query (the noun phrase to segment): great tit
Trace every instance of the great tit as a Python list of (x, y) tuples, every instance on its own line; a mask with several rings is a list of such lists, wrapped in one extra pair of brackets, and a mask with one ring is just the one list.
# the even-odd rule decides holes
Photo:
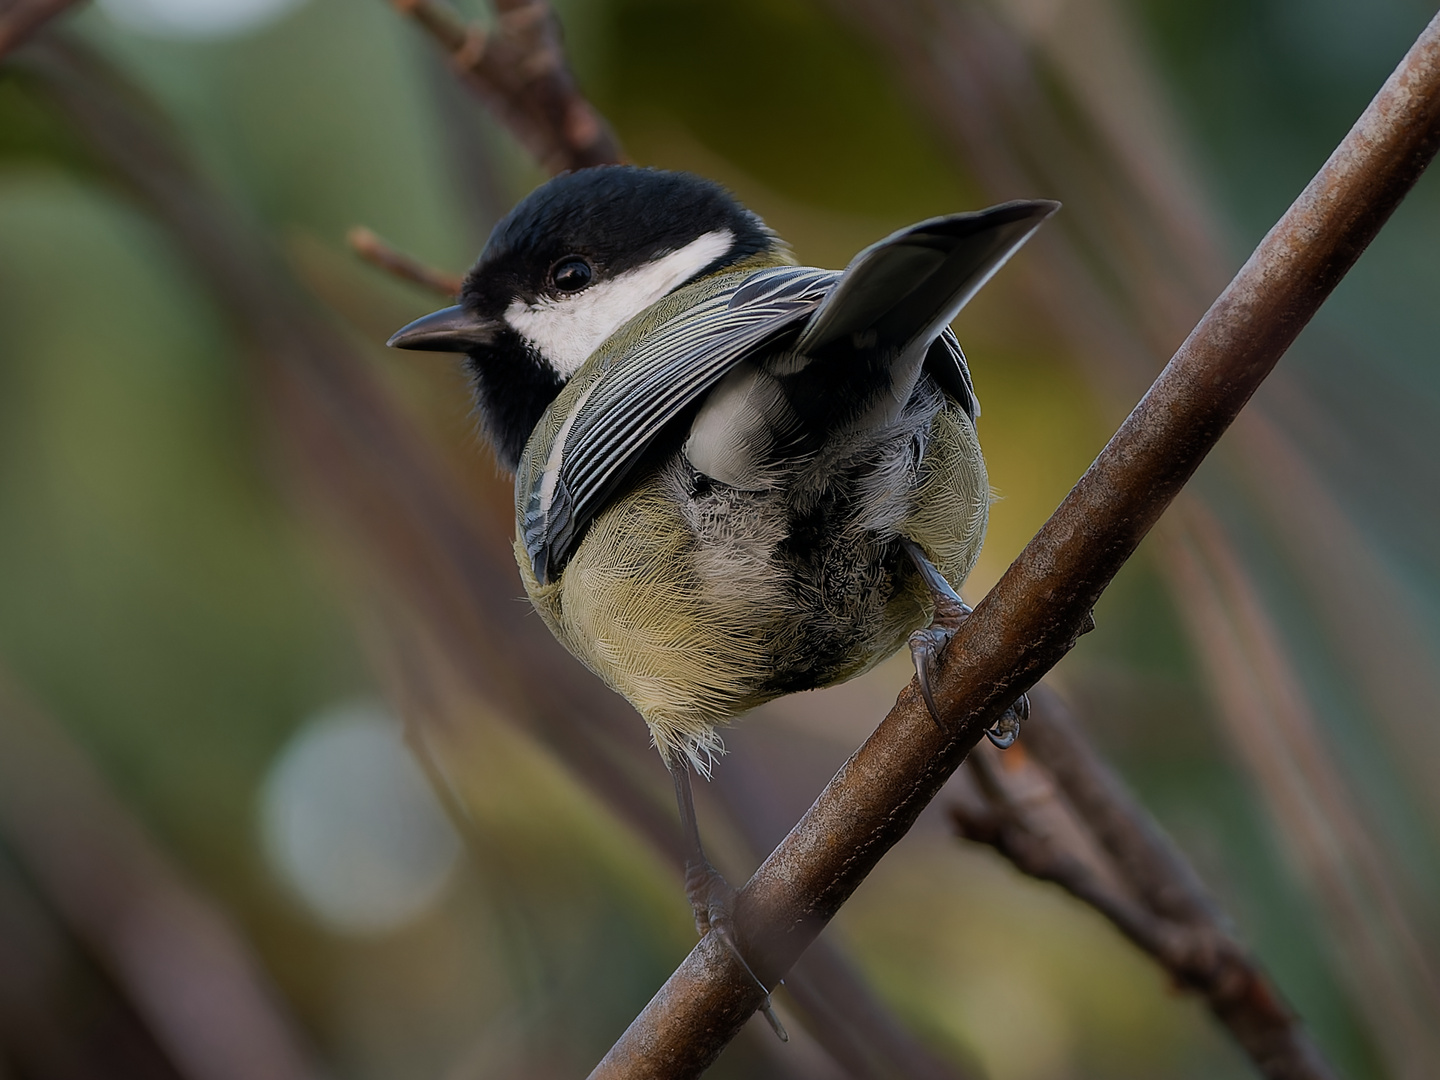
[(612, 165), (562, 175), (537, 188), (497, 224), (454, 305), (403, 327), (389, 345), (466, 354), (479, 418), (500, 463), (515, 474), (517, 560), (525, 590), (555, 637), (638, 710), (673, 776), (694, 858), (686, 880), (702, 931), (722, 898), (695, 831), (688, 769), (707, 775), (723, 747), (716, 728), (772, 697), (851, 679), (894, 653), (911, 634), (926, 700), (929, 656), (967, 611), (957, 593), (977, 558), (986, 530), (990, 492), (974, 425), (980, 411), (961, 346), (947, 324), (1059, 204), (1027, 200), (933, 219), (902, 229), (859, 253), (843, 272), (799, 266), (782, 240), (720, 185), (691, 174)]

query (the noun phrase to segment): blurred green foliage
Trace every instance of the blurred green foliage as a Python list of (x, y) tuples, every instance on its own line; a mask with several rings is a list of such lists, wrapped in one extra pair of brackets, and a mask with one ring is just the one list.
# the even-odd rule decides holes
[[(684, 953), (689, 919), (679, 890), (637, 839), (622, 834), (578, 857), (562, 830), (600, 814), (554, 794), (565, 774), (516, 794), (508, 813), (562, 839), (516, 842), (497, 861), (469, 863), (441, 905), (417, 924), (371, 940), (336, 935), (300, 907), (263, 863), (254, 830), (257, 789), (289, 734), (324, 705), (381, 688), (357, 629), (346, 562), (302, 510), (258, 399), (243, 345), (166, 234), (114, 186), (23, 73), (0, 72), (0, 657), (77, 739), (177, 862), (239, 922), (335, 1076), (503, 1075), (541, 1032), (559, 1076), (592, 1063)], [(275, 245), (463, 473), (490, 469), (469, 429), (459, 380), (436, 359), (382, 355), (383, 334), (432, 300), (350, 264), (342, 233), (361, 222), (436, 266), (463, 268), (483, 242), (486, 223), (540, 177), (453, 82), (420, 34), (384, 4), (312, 0), (281, 21), (233, 39), (191, 42), (146, 37), (87, 10), (72, 25), (156, 97), (206, 174)], [(785, 0), (699, 5), (670, 0), (599, 0), (559, 5), (577, 73), (636, 161), (715, 174), (787, 236), (803, 261), (832, 266), (899, 224), (974, 204), (980, 189), (871, 47), (819, 3)], [(935, 1047), (980, 1060), (995, 1079), (1249, 1075), (1195, 1005), (1165, 994), (1161, 976), (1088, 911), (947, 840), (937, 819), (894, 853), (836, 924), (883, 995)], [(1143, 554), (1118, 580), (1061, 678), (1145, 801), (1178, 837), (1330, 1052), (1355, 1076), (1379, 1075), (1316, 918), (1252, 792), (1217, 733), (1203, 680), (1155, 568)], [(1129, 9), (1183, 121), (1202, 179), (1228, 215), (1238, 259), (1317, 168), (1431, 13), (1417, 0), (1374, 0), (1361, 8), (1331, 0), (1134, 0)], [(1440, 559), (1436, 543), (1440, 189), (1424, 182), (1285, 363), (1328, 411), (1305, 443), (1381, 560), (1404, 582), (1433, 655), (1440, 633)], [(974, 593), (991, 584), (1104, 442), (1107, 420), (1054, 332), (1016, 307), (1022, 294), (1001, 278), (960, 323), (985, 411), (981, 431), (1000, 498)], [(1306, 588), (1259, 528), (1251, 548), (1307, 677), (1327, 683), (1325, 722), (1432, 902), (1440, 889), (1435, 830), (1398, 777), (1397, 750), (1374, 737), (1310, 618)], [(890, 664), (839, 700), (862, 721), (906, 676)], [(715, 1074), (761, 1075), (769, 1058), (758, 1042), (737, 1044)], [(737, 756), (764, 751), (741, 727), (730, 741)]]

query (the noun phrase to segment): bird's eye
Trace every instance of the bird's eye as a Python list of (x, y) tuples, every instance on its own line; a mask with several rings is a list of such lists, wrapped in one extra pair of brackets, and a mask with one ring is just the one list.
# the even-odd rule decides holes
[(562, 292), (575, 292), (585, 288), (592, 281), (593, 271), (588, 262), (580, 257), (572, 256), (561, 260), (551, 271), (551, 282), (556, 289)]

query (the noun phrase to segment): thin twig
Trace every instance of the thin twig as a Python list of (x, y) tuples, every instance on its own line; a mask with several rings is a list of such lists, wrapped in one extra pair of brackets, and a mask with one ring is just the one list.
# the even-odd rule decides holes
[(391, 0), (395, 7), (415, 20), (449, 56), (455, 70), (530, 153), (550, 174), (623, 161), (622, 151), (610, 127), (579, 90), (563, 53), (558, 22), (545, 0), (494, 0), (496, 19), (492, 30), (466, 24), (458, 14), (439, 0)]
[[(565, 58), (558, 22), (545, 0), (495, 0), (496, 25), (490, 30), (466, 22), (440, 0), (392, 0), (393, 5), (423, 28), (447, 54), (455, 71), (546, 170), (552, 173), (620, 162), (624, 156), (610, 127), (579, 90)], [(352, 229), (349, 242), (362, 258), (397, 276), (453, 297), (460, 291), (456, 279), (388, 246), (367, 228)]]
[(453, 299), (461, 290), (463, 278), (432, 267), (392, 247), (371, 230), (362, 226), (355, 226), (347, 234), (347, 240), (352, 250), (367, 262), (403, 280), (421, 285), (442, 296)]
[[(991, 722), (1071, 648), (1097, 598), (1440, 148), (1440, 19), (1435, 18), (1334, 154), (1225, 290), (1081, 480), (952, 641), (943, 662), (936, 698), (947, 728), (938, 730), (912, 684), (874, 733), (834, 778), (797, 826), (742, 889), (735, 907), (735, 937), (760, 979), (772, 983), (786, 971), (884, 854), (904, 833)], [(728, 948), (711, 934), (701, 942), (591, 1074), (595, 1077), (687, 1077), (703, 1071), (761, 1002), (762, 994)]]
[(0, 59), (27, 41), (48, 22), (76, 4), (79, 0), (16, 0), (0, 7)]
[[(1156, 960), (1180, 986), (1200, 995), (1269, 1080), (1321, 1080), (1335, 1075), (1259, 963), (1227, 929), (1213, 903), (1179, 852), (1087, 743), (1060, 697), (1041, 683), (1031, 694), (1032, 711), (1021, 742), (1028, 754), (1018, 762), (999, 769), (984, 755), (972, 755), (985, 801), (960, 801), (951, 807), (952, 820), (964, 838), (989, 845), (1029, 876), (1055, 883), (1108, 918), (1125, 937)], [(1120, 883), (1114, 885), (1047, 832), (1034, 808), (1016, 796), (1015, 773), (1029, 766), (1052, 780), (1048, 793), (1074, 815), (1108, 857)]]

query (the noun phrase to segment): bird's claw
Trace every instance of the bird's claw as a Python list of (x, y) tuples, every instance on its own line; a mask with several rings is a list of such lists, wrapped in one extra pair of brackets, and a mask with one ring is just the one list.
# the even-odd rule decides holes
[(910, 636), (909, 641), (918, 687), (933, 722), (943, 730), (938, 709), (933, 696), (931, 677), (935, 660), (948, 644), (955, 634), (955, 628), (934, 624), (915, 631)]
[[(971, 612), (967, 605), (946, 605), (943, 611), (937, 599), (936, 617), (931, 625), (911, 633), (909, 641), (918, 687), (933, 722), (943, 730), (940, 714), (933, 695), (931, 680), (935, 661)], [(992, 744), (1003, 750), (1013, 745), (1019, 736), (1022, 723), (1030, 717), (1029, 696), (1022, 694), (985, 733)]]
[(691, 903), (698, 935), (703, 938), (712, 931), (737, 960), (751, 979), (764, 993), (764, 999), (758, 1010), (765, 1018), (780, 1041), (789, 1042), (788, 1032), (774, 1010), (770, 989), (757, 976), (739, 949), (732, 931), (732, 911), (737, 892), (707, 860), (700, 863), (686, 862), (686, 890)]
[(1001, 716), (985, 733), (990, 742), (1000, 750), (1008, 749), (1018, 739), (1023, 721), (1028, 720), (1030, 713), (1028, 695), (1022, 694)]
[(935, 661), (970, 615), (972, 609), (954, 594), (933, 593), (934, 614), (930, 625), (915, 631), (910, 635), (909, 642), (918, 686), (933, 722), (944, 730), (934, 698), (931, 683)]

